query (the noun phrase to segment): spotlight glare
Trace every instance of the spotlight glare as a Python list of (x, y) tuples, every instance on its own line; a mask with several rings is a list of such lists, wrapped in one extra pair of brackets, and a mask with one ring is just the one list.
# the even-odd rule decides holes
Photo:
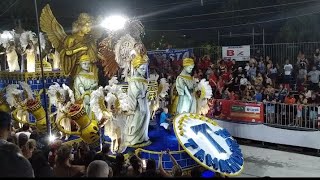
[(56, 138), (54, 135), (50, 135), (49, 138), (49, 142), (52, 142), (57, 139)]
[(116, 15), (108, 17), (106, 19), (102, 21), (101, 26), (111, 31), (116, 31), (124, 28), (126, 21), (127, 23), (127, 18), (122, 16)]

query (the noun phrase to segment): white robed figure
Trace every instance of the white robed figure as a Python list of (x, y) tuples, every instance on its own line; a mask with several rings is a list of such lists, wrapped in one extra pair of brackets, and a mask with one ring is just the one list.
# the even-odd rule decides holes
[(191, 75), (191, 73), (194, 67), (194, 63), (193, 59), (189, 58), (185, 58), (184, 60), (183, 58), (183, 69), (179, 76), (177, 77), (176, 82), (176, 89), (178, 93), (178, 99), (179, 97), (177, 108), (177, 114), (186, 113), (196, 113), (197, 109), (197, 102), (196, 98), (195, 93), (196, 82)]
[(145, 78), (146, 72), (148, 67), (147, 62), (148, 59), (146, 55), (142, 57), (141, 55), (136, 55), (132, 62), (132, 66), (134, 69), (134, 75), (130, 79), (128, 83), (128, 92), (127, 94), (129, 98), (129, 110), (134, 112), (134, 115), (129, 115), (127, 119), (126, 136), (126, 144), (131, 146), (147, 142), (149, 141), (148, 133), (148, 129), (150, 118), (150, 114), (147, 96), (147, 87), (148, 83)]
[(91, 113), (90, 104), (90, 94), (95, 90), (98, 88), (98, 82), (97, 78), (94, 74), (93, 72), (90, 72), (91, 62), (91, 58), (87, 55), (82, 55), (79, 60), (81, 67), (82, 70), (77, 74), (74, 80), (74, 84), (75, 98), (77, 100), (83, 100), (83, 104), (85, 108), (86, 112), (89, 116), (91, 118), (93, 117)]

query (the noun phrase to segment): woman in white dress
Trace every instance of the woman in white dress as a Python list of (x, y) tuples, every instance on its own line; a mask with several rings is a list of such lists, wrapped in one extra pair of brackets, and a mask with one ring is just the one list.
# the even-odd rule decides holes
[(132, 61), (132, 66), (134, 69), (134, 73), (133, 77), (129, 79), (128, 86), (128, 92), (127, 94), (129, 98), (129, 110), (135, 113), (128, 116), (127, 121), (127, 125), (125, 133), (127, 134), (125, 139), (128, 146), (133, 146), (139, 144), (145, 143), (149, 143), (148, 130), (149, 123), (150, 119), (150, 114), (147, 96), (147, 87), (148, 83), (145, 78), (148, 66), (147, 57), (142, 57), (141, 55), (137, 55)]
[(32, 41), (30, 40), (27, 46), (25, 51), (26, 55), (27, 63), (27, 72), (35, 72), (35, 66), (36, 56), (35, 47)]
[(18, 56), (16, 51), (14, 42), (12, 41), (10, 41), (8, 47), (6, 49), (6, 57), (8, 64), (9, 68), (9, 72), (20, 71), (20, 67), (18, 61)]

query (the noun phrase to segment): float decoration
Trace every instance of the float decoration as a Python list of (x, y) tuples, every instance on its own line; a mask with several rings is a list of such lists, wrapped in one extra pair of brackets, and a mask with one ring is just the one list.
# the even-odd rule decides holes
[(196, 114), (185, 113), (176, 116), (173, 121), (174, 131), (179, 143), (188, 154), (199, 164), (205, 168), (215, 172), (218, 172), (224, 175), (229, 176), (237, 176), (242, 172), (244, 163), (244, 159), (239, 145), (233, 137), (229, 133), (227, 130), (221, 127), (213, 120), (203, 116)]

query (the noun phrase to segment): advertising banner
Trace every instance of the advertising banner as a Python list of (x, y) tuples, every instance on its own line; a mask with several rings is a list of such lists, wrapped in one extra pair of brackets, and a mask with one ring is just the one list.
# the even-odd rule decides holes
[(249, 61), (250, 59), (250, 45), (245, 45), (243, 46), (230, 46), (222, 47), (222, 56), (224, 60), (231, 60), (235, 59), (237, 61)]
[(153, 60), (157, 58), (162, 56), (164, 59), (169, 60), (173, 60), (171, 61), (177, 60), (181, 60), (185, 58), (190, 57), (193, 52), (193, 49), (191, 48), (187, 49), (172, 49), (162, 50), (148, 51), (147, 54), (150, 60)]
[(264, 111), (263, 107), (264, 107), (262, 103), (258, 104), (259, 103), (246, 103), (238, 101), (224, 100), (219, 100), (221, 105), (221, 112), (220, 116), (222, 119), (234, 121), (245, 122), (264, 123)]

